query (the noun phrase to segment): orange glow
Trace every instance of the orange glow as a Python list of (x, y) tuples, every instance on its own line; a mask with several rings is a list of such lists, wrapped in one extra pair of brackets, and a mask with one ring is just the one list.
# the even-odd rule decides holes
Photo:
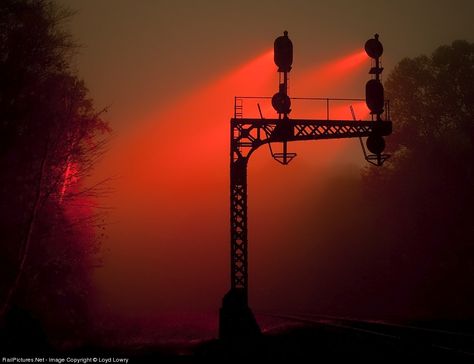
[[(173, 181), (171, 188), (182, 188), (175, 182), (187, 180), (183, 177), (194, 173), (215, 179), (221, 172), (215, 173), (216, 163), (227, 164), (227, 159), (229, 120), (233, 115), (234, 95), (239, 93), (246, 94), (268, 94), (274, 83), (275, 72), (273, 62), (273, 50), (268, 50), (256, 58), (208, 85), (192, 92), (187, 96), (171, 104), (168, 109), (150, 117), (148, 121), (139, 124), (144, 125), (127, 136), (126, 144), (127, 155), (119, 157), (127, 157), (129, 171), (134, 171), (133, 176), (141, 186), (145, 184), (161, 185), (166, 181)], [(222, 167), (222, 174), (227, 168)], [(163, 173), (168, 174), (163, 179)], [(141, 187), (137, 191), (144, 191)], [(176, 168), (181, 165), (185, 168)]]
[[(252, 60), (203, 87), (195, 90), (144, 121), (136, 123), (141, 126), (131, 131), (121, 139), (117, 139), (115, 146), (106, 160), (107, 166), (103, 171), (111, 175), (117, 175), (117, 169), (121, 177), (116, 183), (114, 201), (106, 203), (118, 207), (111, 219), (120, 223), (110, 230), (110, 248), (113, 253), (105, 263), (106, 268), (98, 272), (108, 299), (118, 298), (126, 305), (144, 305), (143, 302), (126, 302), (122, 296), (123, 285), (134, 286), (127, 291), (130, 297), (147, 297), (147, 303), (176, 308), (176, 302), (187, 302), (190, 294), (201, 298), (206, 307), (218, 304), (218, 299), (227, 288), (228, 220), (229, 146), (229, 120), (233, 115), (234, 95), (272, 95), (278, 88), (278, 76), (273, 60), (273, 50), (267, 50)], [(282, 211), (278, 206), (291, 204), (297, 209), (304, 195), (290, 201), (287, 196), (275, 199), (283, 186), (291, 185), (294, 190), (307, 190), (308, 175), (321, 174), (344, 147), (343, 142), (324, 142), (316, 149), (306, 146), (304, 156), (299, 157), (285, 169), (270, 158), (267, 148), (260, 148), (249, 164), (249, 202), (252, 206), (251, 219), (259, 217), (258, 209)], [(318, 82), (328, 82), (330, 72), (341, 72), (344, 64), (347, 69), (346, 75), (353, 69), (354, 55), (324, 65), (319, 74), (328, 76)], [(152, 268), (158, 266), (161, 270), (153, 278), (157, 292), (166, 291), (166, 297), (150, 295), (148, 288), (137, 286), (136, 281), (145, 281)], [(303, 89), (310, 89), (316, 71), (312, 70), (309, 77), (303, 72), (293, 82)], [(347, 119), (352, 119), (346, 104), (338, 111), (338, 105), (334, 109), (335, 115), (348, 113)], [(275, 110), (266, 108), (264, 112), (266, 118), (275, 117)], [(268, 241), (260, 241), (260, 249), (269, 249)], [(317, 170), (307, 170), (307, 157)], [(250, 112), (257, 113), (257, 106), (249, 103)], [(354, 106), (358, 118), (363, 117), (358, 105)], [(189, 281), (199, 281), (195, 288), (189, 288)], [(258, 227), (253, 226), (252, 234), (259, 234)], [(202, 261), (213, 269), (202, 269)], [(302, 146), (294, 146), (300, 152)], [(341, 77), (335, 76), (341, 83)]]
[[(324, 92), (324, 89), (335, 83), (339, 84), (347, 78), (349, 78), (353, 75), (358, 75), (354, 73), (355, 69), (361, 66), (369, 64), (369, 58), (364, 50), (358, 50), (346, 56), (326, 63), (326, 64), (317, 66), (313, 69), (306, 72), (302, 82), (294, 82), (294, 89), (303, 95), (308, 92), (315, 92), (313, 91)], [(363, 86), (361, 85), (361, 91)]]
[[(173, 307), (177, 301), (187, 302), (188, 298), (175, 296), (182, 294), (193, 294), (193, 289), (170, 289), (173, 284), (180, 286), (194, 279), (188, 275), (195, 269), (194, 277), (206, 282), (213, 282), (214, 287), (196, 284), (196, 290), (213, 292), (211, 296), (224, 292), (227, 287), (226, 263), (227, 237), (229, 121), (233, 113), (234, 94), (268, 94), (274, 87), (276, 74), (273, 63), (273, 52), (269, 49), (254, 59), (211, 83), (190, 93), (167, 108), (139, 123), (140, 127), (115, 141), (115, 146), (105, 162), (110, 175), (116, 175), (118, 169), (121, 177), (116, 183), (114, 201), (108, 201), (108, 205), (119, 206), (109, 219), (121, 223), (111, 228), (109, 241), (113, 253), (105, 263), (107, 268), (97, 272), (107, 298), (116, 296), (126, 305), (135, 305), (122, 297), (123, 285), (132, 286), (129, 291), (143, 298), (145, 293), (135, 284), (148, 274), (150, 267), (160, 266), (160, 275), (153, 277), (158, 291), (165, 290), (168, 294), (166, 298), (150, 296), (150, 305), (160, 301), (160, 307)], [(203, 269), (195, 270), (200, 258), (213, 264), (213, 272)], [(129, 247), (132, 240), (135, 247)], [(136, 268), (130, 273), (130, 266)], [(183, 249), (188, 253), (183, 257)], [(189, 268), (180, 269), (181, 265)]]
[[(269, 50), (210, 84), (192, 92), (187, 96), (171, 104), (169, 108), (153, 116), (142, 128), (138, 129), (128, 138), (125, 157), (128, 172), (136, 183), (131, 192), (135, 194), (148, 194), (148, 189), (143, 187), (156, 188), (160, 187), (175, 190), (189, 190), (192, 186), (185, 186), (190, 177), (200, 180), (203, 186), (199, 187), (201, 192), (212, 193), (212, 185), (209, 180), (225, 182), (228, 178), (227, 174), (229, 139), (229, 120), (233, 113), (234, 95), (272, 95), (278, 85), (276, 68), (273, 62), (273, 51)], [(317, 71), (311, 71), (310, 75), (319, 74), (328, 76), (337, 71), (336, 77), (348, 72), (361, 60), (360, 52), (326, 64)], [(325, 120), (326, 107), (324, 103), (295, 105), (292, 117), (300, 117), (301, 112), (312, 108), (312, 115), (305, 115)], [(331, 118), (352, 119), (347, 101), (342, 107), (336, 103), (331, 104)], [(268, 118), (275, 117), (276, 113), (267, 102), (263, 109), (264, 116)], [(344, 145), (337, 142), (333, 147), (328, 144), (325, 158), (330, 158), (332, 152)], [(304, 87), (311, 83), (311, 77), (304, 76), (294, 81)], [(257, 105), (249, 103), (248, 109), (254, 115), (258, 114)], [(262, 165), (259, 161), (252, 162), (262, 166), (274, 167), (266, 162)], [(358, 106), (354, 105), (358, 118), (362, 118), (362, 113), (357, 110)]]
[(345, 101), (334, 107), (331, 110), (331, 118), (343, 120), (352, 120), (353, 118), (350, 110), (350, 106), (352, 106), (355, 114), (356, 120), (370, 120), (370, 111), (367, 107), (365, 101)]
[(59, 199), (59, 203), (62, 203), (64, 196), (66, 192), (71, 186), (72, 185), (77, 182), (78, 178), (77, 177), (77, 164), (72, 162), (68, 159), (67, 166), (64, 175), (63, 179), (63, 183), (60, 190)]

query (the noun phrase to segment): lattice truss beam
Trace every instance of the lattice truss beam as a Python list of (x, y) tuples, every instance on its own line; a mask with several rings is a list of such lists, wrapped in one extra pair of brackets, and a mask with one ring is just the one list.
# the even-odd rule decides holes
[[(285, 138), (288, 141), (296, 141), (326, 139), (353, 138), (354, 137), (367, 137), (376, 129), (382, 135), (389, 135), (391, 132), (391, 121), (362, 121), (340, 120), (304, 120), (290, 119), (286, 121), (292, 129), (291, 134)], [(274, 134), (277, 126), (283, 120), (275, 119), (235, 119), (231, 119), (232, 136), (231, 140), (232, 160), (236, 161), (242, 158), (248, 158), (253, 151), (263, 144), (273, 142), (282, 141), (280, 137)]]

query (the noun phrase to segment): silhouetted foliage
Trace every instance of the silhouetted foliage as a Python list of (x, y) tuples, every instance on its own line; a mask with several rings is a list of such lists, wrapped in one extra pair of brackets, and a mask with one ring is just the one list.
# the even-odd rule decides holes
[(43, 322), (51, 337), (73, 337), (83, 328), (91, 293), (90, 275), (98, 247), (94, 229), (95, 219), (93, 198), (96, 191), (83, 189), (80, 182), (103, 151), (104, 141), (99, 136), (109, 128), (95, 109), (83, 81), (79, 79), (69, 64), (77, 48), (65, 28), (65, 22), (72, 14), (49, 0), (3, 0), (0, 4), (0, 171), (0, 225), (1, 229), (0, 277), (0, 296), (4, 315), (15, 305), (30, 311)]
[(390, 282), (413, 289), (412, 303), (413, 312), (432, 317), (461, 317), (474, 316), (474, 232), (473, 193), (474, 141), (474, 45), (465, 41), (454, 41), (452, 45), (439, 47), (431, 55), (402, 60), (394, 69), (385, 83), (387, 95), (391, 101), (394, 132), (386, 141), (392, 157), (382, 169), (368, 168), (364, 175), (366, 192), (373, 202), (373, 220), (376, 225), (374, 234), (387, 251), (386, 264), (381, 273)]

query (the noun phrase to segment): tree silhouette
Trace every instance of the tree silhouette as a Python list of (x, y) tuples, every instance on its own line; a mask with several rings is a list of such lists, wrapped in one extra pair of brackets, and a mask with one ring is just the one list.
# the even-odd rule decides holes
[(94, 163), (103, 151), (104, 140), (100, 135), (110, 129), (95, 109), (84, 83), (77, 77), (70, 64), (77, 47), (64, 26), (72, 13), (48, 0), (5, 0), (0, 3), (0, 171), (0, 223), (2, 238), (0, 296), (2, 300), (2, 315), (7, 313), (12, 306), (20, 305), (36, 313), (54, 329), (79, 321), (90, 286), (89, 278), (97, 243), (93, 229), (95, 216), (91, 207), (94, 190), (81, 188), (80, 181), (88, 174)]
[(406, 268), (406, 274), (399, 277), (417, 279), (418, 301), (423, 308), (422, 314), (434, 317), (473, 316), (474, 298), (474, 233), (473, 224), (474, 214), (471, 207), (474, 201), (473, 183), (474, 151), (474, 45), (465, 41), (455, 41), (449, 46), (438, 47), (431, 55), (402, 60), (393, 70), (385, 84), (388, 97), (391, 101), (394, 131), (387, 144), (392, 157), (383, 169), (370, 168), (365, 171), (364, 178), (366, 192), (372, 197), (379, 233), (379, 239), (392, 253), (391, 267), (384, 267), (396, 273)]

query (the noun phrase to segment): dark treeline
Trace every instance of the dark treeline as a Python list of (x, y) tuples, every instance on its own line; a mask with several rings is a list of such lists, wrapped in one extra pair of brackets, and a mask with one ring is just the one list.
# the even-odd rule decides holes
[(449, 46), (438, 47), (431, 55), (402, 60), (391, 73), (386, 83), (387, 94), (392, 101), (394, 132), (388, 143), (392, 157), (383, 170), (371, 168), (364, 175), (365, 192), (372, 196), (374, 212), (372, 218), (374, 222), (373, 231), (376, 240), (385, 245), (385, 265), (380, 267), (380, 273), (403, 297), (403, 289), (407, 288), (415, 299), (411, 303), (414, 313), (431, 318), (474, 318), (474, 214), (473, 210), (474, 194), (474, 44), (463, 41), (455, 41)]
[(97, 252), (99, 244), (95, 231), (98, 218), (93, 209), (94, 198), (101, 189), (83, 189), (81, 182), (103, 150), (104, 138), (100, 136), (109, 129), (94, 107), (83, 81), (79, 79), (71, 66), (72, 57), (78, 48), (64, 26), (72, 14), (49, 0), (1, 0), (0, 5), (0, 252), (0, 289), (2, 344), (12, 348), (26, 348), (29, 340), (38, 346), (47, 342), (83, 340), (87, 331), (88, 306), (93, 297), (91, 278), (92, 267), (97, 264)]
[(390, 99), (394, 133), (386, 138), (388, 152), (392, 155), (382, 168), (368, 167), (362, 171), (362, 178), (345, 173), (328, 182), (328, 192), (319, 197), (317, 216), (324, 212), (320, 226), (315, 227), (314, 235), (326, 237), (325, 245), (332, 249), (327, 258), (331, 268), (315, 267), (316, 276), (328, 277), (334, 284), (317, 283), (314, 295), (318, 301), (313, 304), (321, 310), (334, 313), (370, 317), (402, 319), (474, 319), (474, 182), (473, 178), (474, 156), (474, 44), (463, 41), (455, 41), (451, 45), (438, 47), (431, 55), (401, 60), (385, 81), (386, 97)]
[(355, 205), (347, 208), (358, 214), (358, 227), (351, 237), (365, 247), (364, 270), (365, 281), (359, 281), (359, 294), (365, 296), (358, 304), (368, 300), (366, 315), (392, 316), (411, 319), (474, 319), (474, 187), (474, 45), (465, 41), (455, 41), (451, 45), (438, 47), (431, 55), (402, 60), (390, 74), (385, 83), (386, 92), (391, 104), (394, 132), (387, 139), (387, 150), (392, 156), (382, 168), (371, 167), (364, 170), (360, 188), (362, 195), (359, 206)]

